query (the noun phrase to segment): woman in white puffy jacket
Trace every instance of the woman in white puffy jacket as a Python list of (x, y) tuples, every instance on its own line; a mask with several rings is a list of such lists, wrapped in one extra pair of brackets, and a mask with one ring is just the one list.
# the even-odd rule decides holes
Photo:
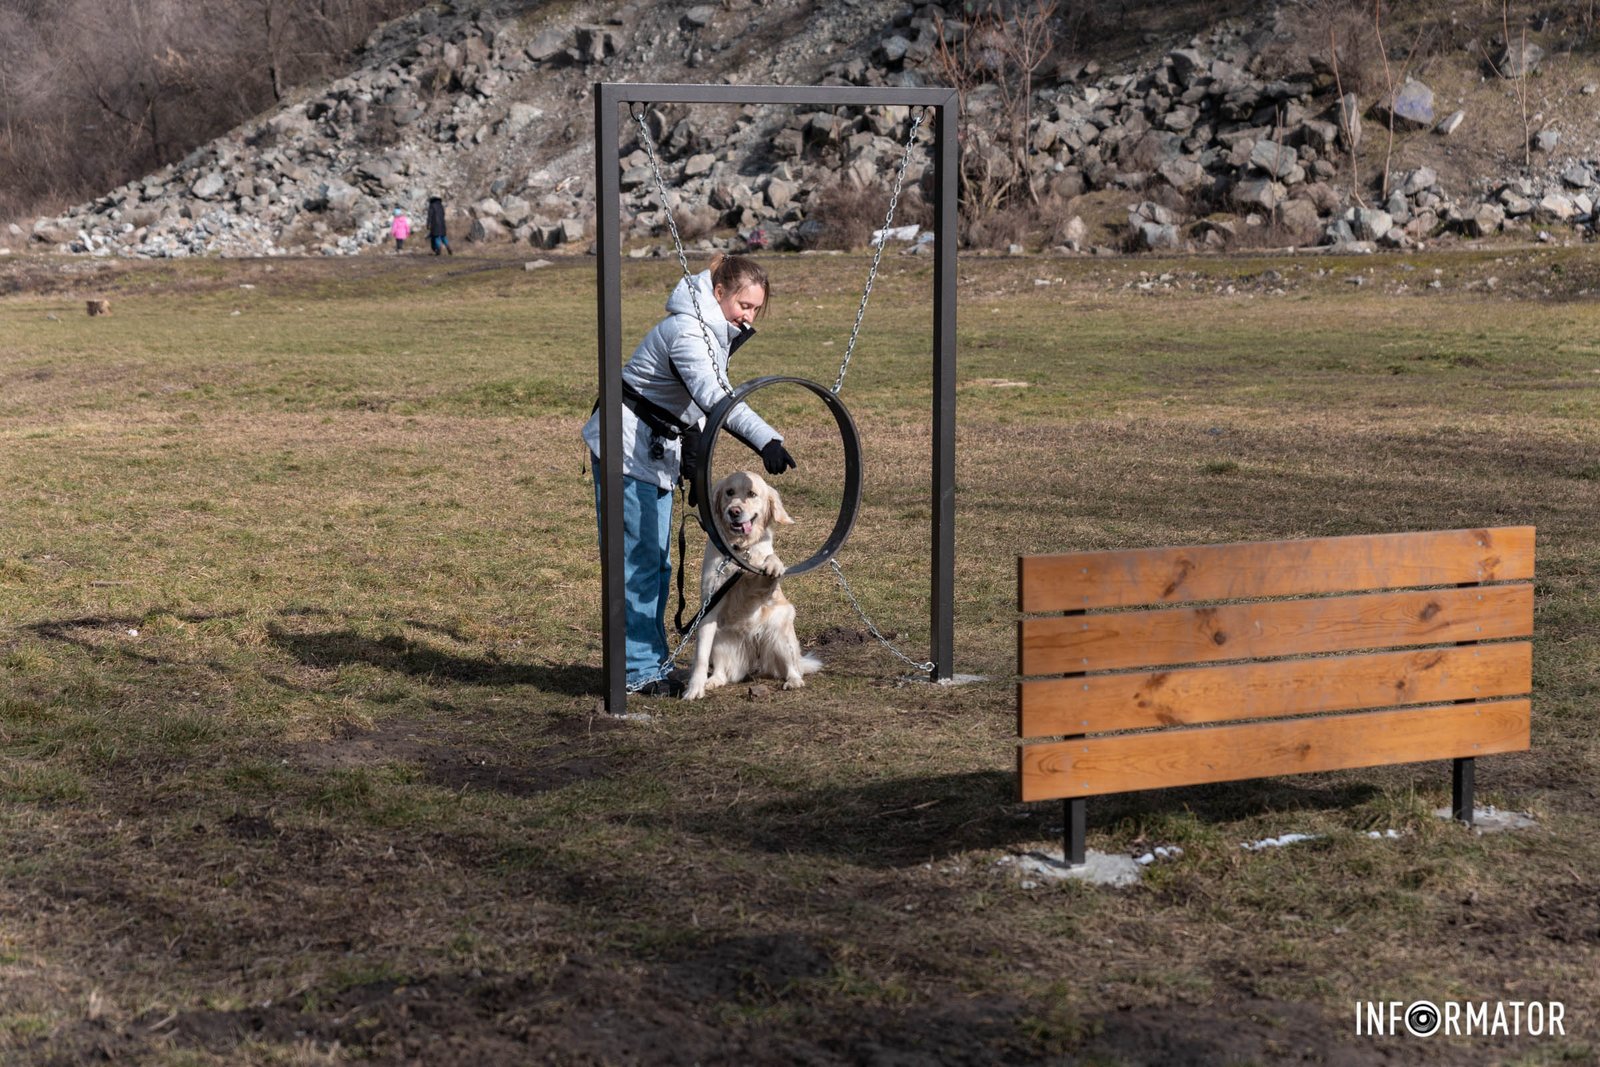
[[(697, 427), (711, 409), (729, 393), (723, 385), (732, 353), (754, 334), (753, 322), (765, 312), (771, 287), (764, 269), (749, 257), (717, 255), (706, 271), (679, 281), (666, 302), (667, 315), (646, 336), (622, 368), (623, 414), (622, 439), (627, 683), (645, 695), (674, 695), (679, 683), (662, 675), (670, 653), (664, 630), (671, 583), (670, 536), (674, 487), (680, 478), (683, 431)], [(795, 466), (781, 435), (742, 402), (725, 418), (723, 427), (758, 453), (768, 474), (777, 475)], [(581, 432), (591, 452), (598, 514), (600, 508), (599, 413), (593, 413)]]

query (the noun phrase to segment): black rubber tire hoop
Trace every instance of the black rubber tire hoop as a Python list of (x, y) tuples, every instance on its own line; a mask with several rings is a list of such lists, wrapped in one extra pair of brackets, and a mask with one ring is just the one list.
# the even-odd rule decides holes
[(820, 550), (807, 560), (785, 567), (785, 577), (804, 573), (828, 561), (842, 548), (852, 529), (859, 510), (862, 486), (862, 455), (859, 435), (853, 419), (837, 395), (817, 382), (793, 376), (768, 376), (749, 380), (739, 385), (709, 412), (703, 432), (703, 455), (699, 458), (694, 481), (702, 527), (715, 548), (745, 570), (758, 573), (741, 560), (724, 541), (714, 520), (710, 488), (714, 452), (725, 420), (734, 407), (755, 391), (776, 384), (794, 384), (810, 390), (822, 399), (834, 417), (840, 433), (844, 452), (845, 485), (839, 513), (831, 532)]

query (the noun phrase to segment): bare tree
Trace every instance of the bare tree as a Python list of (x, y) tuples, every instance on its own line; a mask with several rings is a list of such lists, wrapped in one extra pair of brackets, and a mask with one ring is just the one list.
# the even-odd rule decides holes
[(1386, 202), (1390, 192), (1390, 182), (1395, 134), (1395, 117), (1396, 93), (1389, 60), (1382, 34), (1382, 0), (1374, 0), (1372, 17), (1374, 34), (1384, 74), (1385, 84), (1387, 117), (1386, 126), (1386, 148), (1381, 180), (1380, 200)]
[[(1532, 123), (1529, 114), (1529, 93), (1527, 61), (1527, 30), (1525, 22), (1521, 28), (1520, 51), (1513, 62), (1507, 64), (1515, 69), (1505, 70), (1479, 45), (1485, 60), (1499, 78), (1512, 81), (1520, 112), (1522, 129), (1523, 167), (1531, 167), (1532, 136), (1531, 128)], [(1509, 60), (1512, 44), (1509, 28), (1509, 0), (1502, 0), (1501, 7), (1503, 39)]]
[[(991, 2), (979, 7), (966, 23), (949, 23), (937, 17), (938, 61), (948, 83), (957, 90), (965, 148), (961, 173), (963, 207), (970, 221), (985, 216), (1023, 195), (1036, 205), (1038, 193), (1030, 177), (1033, 84), (1034, 74), (1055, 49), (1058, 0), (1019, 0), (1013, 3)], [(979, 91), (994, 96), (997, 122), (972, 121)]]
[(421, 6), (425, 0), (0, 0), (0, 39), (8, 50), (0, 68), (0, 216), (18, 216), (99, 192), (172, 160), (283, 97), (295, 86), (334, 70), (380, 22)]
[(1338, 45), (1332, 28), (1330, 28), (1330, 62), (1339, 98), (1337, 113), (1340, 128), (1350, 156), (1350, 174), (1351, 196), (1362, 208), (1366, 206), (1360, 190), (1358, 146), (1353, 122), (1347, 108), (1347, 99), (1342, 78)]

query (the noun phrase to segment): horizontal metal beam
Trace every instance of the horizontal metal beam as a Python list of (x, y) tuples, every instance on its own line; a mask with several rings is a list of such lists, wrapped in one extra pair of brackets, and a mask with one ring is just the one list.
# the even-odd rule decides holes
[(653, 103), (806, 104), (824, 106), (850, 105), (859, 106), (947, 106), (955, 103), (956, 91), (948, 87), (922, 87), (868, 88), (852, 86), (709, 85), (601, 83), (601, 93), (620, 103), (636, 102)]

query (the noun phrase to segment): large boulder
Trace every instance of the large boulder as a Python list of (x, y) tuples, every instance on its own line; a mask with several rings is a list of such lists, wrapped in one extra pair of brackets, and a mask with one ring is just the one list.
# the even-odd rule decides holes
[(1182, 157), (1169, 160), (1158, 167), (1157, 174), (1162, 180), (1180, 192), (1188, 192), (1198, 187), (1207, 180), (1207, 173), (1201, 165), (1189, 159)]
[(1511, 79), (1522, 79), (1537, 72), (1545, 54), (1543, 49), (1535, 43), (1524, 41), (1504, 49), (1498, 56), (1494, 65), (1495, 73), (1502, 78)]
[(1436, 171), (1432, 168), (1427, 166), (1421, 166), (1409, 173), (1406, 178), (1402, 187), (1404, 194), (1408, 196), (1413, 196), (1423, 191), (1434, 188), (1437, 184), (1438, 179)]
[(1235, 185), (1232, 191), (1232, 198), (1235, 204), (1244, 209), (1258, 209), (1271, 212), (1283, 201), (1286, 191), (1284, 186), (1278, 182), (1266, 177), (1256, 177), (1244, 179)]
[(1298, 156), (1296, 150), (1276, 141), (1268, 140), (1259, 140), (1251, 149), (1248, 161), (1250, 167), (1279, 180), (1287, 177), (1298, 166)]
[(1334, 107), (1335, 121), (1339, 125), (1341, 141), (1349, 151), (1359, 149), (1362, 139), (1361, 107), (1359, 97), (1354, 93), (1346, 93)]
[(532, 206), (526, 200), (514, 195), (507, 195), (500, 201), (501, 217), (506, 224), (514, 227), (519, 226), (528, 219), (532, 211)]
[(1326, 153), (1335, 147), (1340, 130), (1336, 123), (1319, 120), (1308, 120), (1301, 125), (1301, 136), (1302, 142), (1319, 153)]
[(347, 211), (355, 207), (362, 194), (354, 187), (341, 179), (330, 179), (321, 186), (317, 199), (317, 203), (328, 210), (337, 211)]
[(1541, 198), (1535, 207), (1535, 216), (1541, 220), (1557, 222), (1570, 222), (1579, 212), (1572, 198), (1564, 194), (1550, 193)]
[(1499, 231), (1504, 224), (1505, 214), (1504, 210), (1500, 205), (1491, 203), (1482, 203), (1473, 208), (1464, 219), (1463, 228), (1467, 235), (1473, 237), (1482, 237), (1489, 236)]
[(217, 196), (224, 188), (228, 181), (220, 170), (209, 170), (199, 177), (192, 185), (190, 190), (193, 195), (200, 199), (211, 199)]
[(1562, 171), (1561, 178), (1564, 184), (1575, 189), (1586, 189), (1595, 183), (1595, 173), (1588, 165), (1581, 163), (1573, 163)]
[(474, 219), (467, 236), (469, 241), (481, 243), (504, 240), (508, 236), (505, 228), (497, 219), (485, 216)]
[(1128, 217), (1129, 225), (1135, 227), (1147, 223), (1153, 223), (1157, 225), (1173, 225), (1176, 221), (1175, 216), (1165, 207), (1153, 201), (1143, 201), (1131, 208)]
[(1194, 85), (1198, 77), (1209, 74), (1205, 59), (1195, 49), (1179, 49), (1168, 54), (1168, 60), (1173, 78), (1177, 84), (1186, 89)]
[(1308, 198), (1298, 197), (1281, 203), (1278, 213), (1279, 224), (1290, 238), (1299, 243), (1314, 241), (1320, 225), (1320, 217), (1315, 203)]
[(560, 29), (547, 29), (534, 37), (525, 48), (524, 52), (527, 57), (537, 63), (566, 58), (569, 45), (569, 37), (567, 31)]
[(1182, 239), (1176, 226), (1171, 224), (1160, 224), (1152, 222), (1145, 222), (1136, 227), (1134, 233), (1135, 249), (1145, 251), (1174, 251), (1182, 248)]
[(1350, 224), (1351, 229), (1357, 240), (1370, 241), (1380, 240), (1393, 226), (1393, 218), (1388, 212), (1377, 209), (1356, 207), (1349, 210), (1345, 217)]
[(575, 28), (572, 47), (568, 51), (568, 55), (577, 63), (586, 65), (600, 62), (617, 54), (620, 50), (622, 42), (620, 31), (617, 27), (594, 25), (581, 25)]
[(505, 119), (502, 125), (503, 131), (508, 134), (516, 134), (528, 128), (544, 115), (544, 110), (534, 105), (522, 102), (517, 102), (510, 105)]
[(1397, 89), (1384, 108), (1393, 118), (1398, 128), (1426, 129), (1435, 123), (1434, 96), (1432, 89), (1420, 81), (1409, 80)]

